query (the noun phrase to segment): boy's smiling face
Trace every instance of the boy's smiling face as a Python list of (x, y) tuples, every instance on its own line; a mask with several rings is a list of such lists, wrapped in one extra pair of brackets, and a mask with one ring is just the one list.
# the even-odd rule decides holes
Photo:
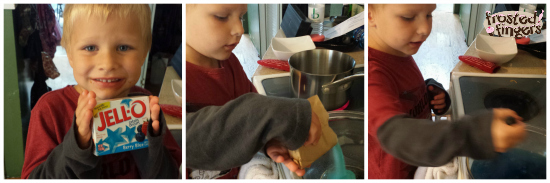
[(74, 87), (79, 93), (84, 89), (95, 92), (98, 99), (108, 99), (122, 97), (126, 97), (131, 87), (135, 85), (139, 78), (141, 73), (141, 67), (144, 62), (148, 49), (145, 40), (142, 35), (137, 16), (130, 15), (124, 19), (113, 15), (108, 17), (105, 23), (98, 18), (93, 16), (87, 19), (82, 17), (77, 18), (73, 25), (73, 31), (71, 36), (70, 45), (67, 49), (67, 54), (75, 79), (78, 84)]
[(369, 27), (369, 47), (394, 55), (403, 57), (415, 54), (419, 49), (421, 45), (427, 38), (431, 32), (432, 24), (432, 13), (435, 9), (437, 5), (411, 4), (387, 4), (383, 5), (376, 5), (371, 9), (369, 6), (369, 15), (368, 19)]
[(201, 4), (189, 5), (186, 5), (186, 28), (187, 60), (190, 61), (190, 59), (200, 60), (209, 59), (224, 60), (230, 57), (232, 51), (239, 42), (244, 31), (242, 23), (242, 18), (247, 10), (247, 5), (229, 4)]

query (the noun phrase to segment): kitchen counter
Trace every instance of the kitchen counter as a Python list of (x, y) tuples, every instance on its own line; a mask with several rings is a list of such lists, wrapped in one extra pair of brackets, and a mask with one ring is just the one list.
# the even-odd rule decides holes
[[(285, 73), (287, 71), (283, 71), (269, 68), (259, 65), (254, 74), (253, 77), (255, 76), (268, 75), (281, 73)], [(364, 64), (364, 56), (365, 58), (364, 50), (360, 50), (360, 51), (347, 52), (345, 53), (351, 56), (351, 57), (355, 59), (356, 63), (356, 65), (363, 64)], [(270, 44), (265, 53), (265, 54), (262, 59), (277, 59), (272, 49), (271, 44)], [(283, 30), (279, 29), (275, 37), (282, 37), (282, 38), (286, 37)]]
[[(171, 81), (173, 79), (181, 79), (177, 73), (172, 66), (168, 66), (166, 70), (161, 88), (159, 96), (159, 104), (165, 104), (181, 106), (183, 104), (179, 104), (176, 100), (172, 90)], [(168, 129), (173, 130), (181, 130), (182, 128), (182, 119), (177, 117), (171, 116), (164, 113), (163, 112), (167, 125)]]
[[(537, 74), (541, 75), (546, 74), (546, 60), (540, 59), (523, 50), (518, 49), (518, 54), (510, 61), (501, 65), (501, 67), (496, 74)], [(483, 71), (474, 67), (468, 65), (462, 62), (459, 62), (451, 72), (451, 76), (453, 72), (460, 72), (483, 73), (487, 73)], [(475, 39), (464, 54), (465, 55), (479, 57), (475, 48), (476, 42)]]

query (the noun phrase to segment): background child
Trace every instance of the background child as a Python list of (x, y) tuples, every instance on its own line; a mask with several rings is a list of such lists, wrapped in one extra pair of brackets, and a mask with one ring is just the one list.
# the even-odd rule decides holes
[[(368, 59), (369, 88), (368, 142), (369, 170), (368, 177), (372, 179), (387, 178), (412, 178), (417, 166), (440, 166), (449, 162), (454, 156), (468, 156), (477, 159), (483, 159), (495, 157), (497, 152), (503, 152), (520, 142), (525, 136), (525, 125), (514, 111), (507, 109), (494, 109), (490, 111), (482, 111), (477, 115), (469, 116), (459, 119), (455, 122), (431, 122), (431, 109), (436, 114), (443, 114), (449, 108), (450, 98), (441, 85), (432, 79), (424, 81), (421, 73), (411, 55), (415, 54), (431, 32), (432, 19), (431, 14), (437, 5), (401, 5), (397, 4), (387, 5), (377, 5), (369, 4), (368, 9), (369, 42)], [(508, 126), (504, 121), (509, 116), (514, 117), (518, 123)]]
[(151, 118), (153, 122), (149, 124), (147, 136), (149, 143), (148, 148), (102, 156), (93, 155), (94, 146), (91, 137), (91, 128), (92, 110), (98, 100), (141, 95), (151, 95), (145, 89), (135, 86), (141, 72), (141, 68), (151, 44), (151, 14), (148, 5), (67, 5), (64, 12), (65, 23), (63, 29), (62, 45), (66, 49), (70, 64), (73, 69), (75, 80), (79, 84), (50, 92), (42, 96), (32, 111), (30, 122), (22, 174), (22, 178), (178, 178), (178, 169), (181, 163), (181, 150), (167, 128), (158, 104), (158, 97), (150, 96)]
[(186, 98), (187, 108), (186, 123), (186, 164), (190, 178), (236, 178), (238, 171), (238, 167), (248, 162), (261, 149), (276, 162), (282, 162), (292, 171), (301, 176), (306, 172), (300, 168), (290, 159), (287, 149), (296, 149), (303, 145), (316, 144), (320, 137), (320, 124), (308, 101), (303, 99), (295, 99), (259, 96), (247, 77), (238, 60), (232, 52), (244, 32), (242, 24), (242, 16), (247, 12), (247, 5), (227, 4), (222, 5), (206, 4), (202, 5), (188, 4), (186, 8)]

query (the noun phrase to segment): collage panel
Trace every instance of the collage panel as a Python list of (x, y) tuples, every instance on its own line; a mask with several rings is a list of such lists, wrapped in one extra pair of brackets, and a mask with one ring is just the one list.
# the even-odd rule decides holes
[(332, 4), (186, 4), (186, 166), (188, 179), (365, 179), (364, 114), (365, 87), (364, 72), (364, 4)]
[(4, 179), (132, 179), (143, 178), (182, 179), (182, 57), (182, 4), (16, 4), (4, 4), (4, 99), (3, 123), (4, 129)]
[(368, 4), (368, 123), (368, 179), (546, 179), (547, 170), (546, 145), (546, 95), (546, 4)]

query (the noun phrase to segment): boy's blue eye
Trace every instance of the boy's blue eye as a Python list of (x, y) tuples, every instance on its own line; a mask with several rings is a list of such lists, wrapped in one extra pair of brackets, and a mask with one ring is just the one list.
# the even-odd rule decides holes
[(126, 45), (122, 45), (118, 47), (118, 50), (123, 51), (127, 51), (129, 48), (130, 47)]
[(90, 51), (96, 51), (96, 47), (94, 46), (87, 46), (83, 48), (85, 49), (83, 50)]

